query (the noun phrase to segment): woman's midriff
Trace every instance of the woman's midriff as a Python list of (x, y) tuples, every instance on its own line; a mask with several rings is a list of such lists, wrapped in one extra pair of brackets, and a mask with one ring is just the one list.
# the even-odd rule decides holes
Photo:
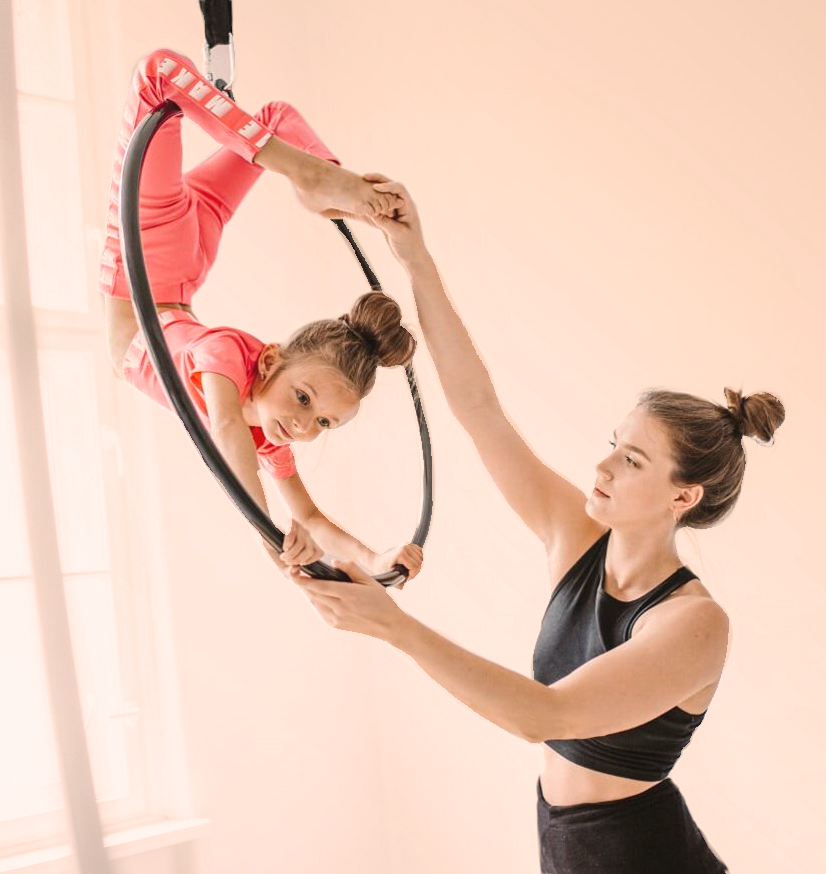
[(561, 806), (617, 800), (635, 795), (655, 785), (660, 781), (645, 782), (598, 772), (581, 766), (569, 761), (543, 743), (543, 767), (540, 779), (543, 795), (550, 805)]
[[(543, 743), (544, 764), (540, 780), (545, 798), (551, 805), (566, 805), (617, 800), (635, 795), (655, 785), (658, 781), (640, 781), (598, 772), (570, 762), (550, 747)], [(678, 705), (689, 713), (700, 714), (708, 708), (718, 685), (715, 681)], [(644, 616), (635, 629), (634, 634), (644, 625)]]

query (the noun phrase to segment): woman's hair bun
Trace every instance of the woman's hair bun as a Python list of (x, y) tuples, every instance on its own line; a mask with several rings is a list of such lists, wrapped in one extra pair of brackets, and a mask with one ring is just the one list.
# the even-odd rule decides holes
[(785, 411), (781, 402), (770, 393), (762, 392), (744, 397), (741, 392), (726, 388), (724, 390), (728, 409), (731, 413), (741, 434), (752, 438), (763, 444), (770, 444), (774, 442), (774, 433), (783, 422), (785, 417)]
[(389, 367), (408, 364), (412, 360), (416, 347), (416, 340), (401, 323), (401, 310), (396, 301), (379, 291), (371, 291), (359, 297), (344, 320), (363, 338), (366, 346), (382, 366)]

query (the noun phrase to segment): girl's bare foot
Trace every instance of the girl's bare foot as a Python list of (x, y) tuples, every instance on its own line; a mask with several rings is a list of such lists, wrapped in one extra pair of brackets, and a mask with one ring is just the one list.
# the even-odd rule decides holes
[(326, 161), (321, 162), (309, 168), (309, 172), (293, 180), (300, 202), (310, 211), (319, 213), (327, 217), (347, 217), (392, 215), (398, 204), (398, 198), (392, 194), (375, 190), (372, 183), (365, 180), (358, 175)]
[(376, 191), (371, 182), (326, 160), (303, 151), (273, 135), (256, 154), (252, 161), (270, 170), (286, 176), (293, 184), (303, 205), (311, 211), (324, 214), (329, 211), (335, 211), (350, 216), (368, 216), (391, 215), (401, 200), (393, 193)]

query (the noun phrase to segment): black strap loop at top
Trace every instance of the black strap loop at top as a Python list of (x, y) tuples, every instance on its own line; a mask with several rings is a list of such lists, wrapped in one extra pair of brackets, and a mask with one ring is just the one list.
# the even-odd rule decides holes
[(232, 19), (232, 5), (231, 0), (198, 0), (204, 20), (207, 47), (212, 48), (218, 45), (226, 45), (230, 43), (233, 28)]
[[(180, 377), (167, 347), (150, 288), (141, 239), (139, 211), (140, 176), (147, 149), (161, 125), (182, 111), (173, 101), (167, 101), (146, 115), (134, 132), (125, 154), (122, 168), (120, 213), (121, 245), (133, 306), (152, 362), (172, 408), (178, 415), (206, 463), (241, 512), (269, 544), (279, 552), (283, 550), (284, 535), (246, 490), (221, 454), (201, 420)], [(405, 369), (421, 435), (423, 462), (423, 493), (419, 522), (411, 542), (423, 547), (429, 529), (432, 515), (432, 464), (430, 438), (412, 366), (408, 364)], [(333, 220), (356, 254), (372, 289), (380, 290), (379, 284), (343, 220)], [(344, 572), (319, 561), (302, 568), (313, 577), (348, 582), (349, 578)], [(392, 570), (373, 577), (384, 586), (392, 586), (406, 580), (408, 569), (397, 564)]]

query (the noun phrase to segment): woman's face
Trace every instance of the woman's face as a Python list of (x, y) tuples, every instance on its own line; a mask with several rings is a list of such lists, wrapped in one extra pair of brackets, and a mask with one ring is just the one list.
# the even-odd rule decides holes
[[(358, 414), (360, 399), (348, 386), (337, 370), (315, 358), (309, 358), (289, 366), (276, 375), (250, 402), (253, 424), (260, 425), (267, 439), (275, 445), (313, 441), (321, 432), (343, 426)], [(265, 379), (279, 366), (277, 347), (265, 347), (259, 362), (259, 376)]]
[(671, 455), (670, 442), (664, 427), (641, 407), (636, 407), (622, 422), (612, 437), (610, 454), (597, 465), (595, 487), (586, 504), (586, 511), (593, 519), (612, 528), (645, 525), (675, 524), (675, 513), (682, 515), (702, 497), (702, 486), (681, 487), (674, 485), (671, 478), (674, 471), (674, 462)]

